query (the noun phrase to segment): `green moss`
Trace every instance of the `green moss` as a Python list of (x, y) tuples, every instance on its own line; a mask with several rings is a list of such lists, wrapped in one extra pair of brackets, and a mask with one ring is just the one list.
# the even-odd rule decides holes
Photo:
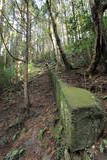
[(91, 146), (95, 142), (102, 131), (102, 130), (104, 126), (104, 110), (102, 109), (100, 101), (92, 93), (86, 90), (85, 89), (72, 87), (58, 79), (56, 75), (52, 73), (50, 73), (52, 81), (54, 87), (54, 91), (58, 108), (59, 108), (61, 121), (64, 129), (65, 145), (66, 143), (67, 148), (69, 148), (72, 152), (84, 149)]
[(86, 107), (90, 107), (88, 106), (94, 107), (99, 104), (99, 103), (96, 97), (90, 92), (86, 90), (81, 88), (71, 87), (68, 85), (62, 82), (60, 82), (62, 87), (61, 86), (62, 91), (64, 94), (69, 104), (72, 104), (72, 107), (79, 107), (79, 108), (83, 107), (81, 108)]

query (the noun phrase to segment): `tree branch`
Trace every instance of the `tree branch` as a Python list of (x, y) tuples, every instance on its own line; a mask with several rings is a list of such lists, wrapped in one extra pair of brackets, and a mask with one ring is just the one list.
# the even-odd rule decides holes
[(3, 16), (6, 20), (10, 27), (18, 33), (23, 34), (23, 33), (19, 31), (15, 28), (14, 28), (10, 22), (9, 21), (8, 19), (4, 14), (2, 10), (2, 14)]
[(22, 14), (22, 12), (18, 4), (17, 0), (15, 0), (17, 7), (20, 13), (21, 17), (25, 23), (26, 23), (25, 19)]
[(6, 50), (7, 50), (8, 53), (14, 60), (24, 62), (24, 63), (26, 62), (22, 59), (20, 59), (18, 58), (13, 56), (9, 50), (6, 44), (3, 36), (2, 33), (0, 33), (1, 37), (2, 40)]

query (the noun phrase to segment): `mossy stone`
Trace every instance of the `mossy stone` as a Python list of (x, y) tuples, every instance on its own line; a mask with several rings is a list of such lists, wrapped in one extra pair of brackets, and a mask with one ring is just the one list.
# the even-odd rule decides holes
[(58, 79), (56, 75), (51, 72), (51, 78), (53, 83), (55, 96), (56, 98), (57, 104), (59, 108), (60, 112), (60, 116), (64, 129), (65, 137), (65, 141), (66, 145), (70, 148), (71, 152), (72, 152), (84, 149), (91, 146), (93, 144), (94, 144), (101, 133), (104, 127), (104, 122), (105, 114), (101, 103), (99, 99), (93, 94), (89, 91), (85, 89), (80, 88), (72, 87)]

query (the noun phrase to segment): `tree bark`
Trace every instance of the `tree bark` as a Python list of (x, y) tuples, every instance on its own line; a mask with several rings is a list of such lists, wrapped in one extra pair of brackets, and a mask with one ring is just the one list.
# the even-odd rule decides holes
[(24, 72), (24, 98), (25, 110), (27, 114), (29, 114), (29, 110), (30, 104), (29, 96), (28, 83), (28, 68), (29, 54), (29, 49), (30, 39), (28, 38), (30, 38), (29, 34), (29, 30), (30, 26), (28, 25), (30, 24), (29, 21), (30, 23), (29, 16), (29, 0), (25, 0), (26, 6), (26, 19), (27, 19), (26, 23), (27, 21), (26, 26), (26, 46), (25, 57)]
[(49, 20), (49, 27), (48, 25), (49, 29), (49, 33), (48, 31), (49, 35), (53, 48), (54, 55), (53, 53), (54, 57), (55, 62), (57, 62), (56, 53), (54, 52), (56, 52), (54, 44), (52, 35), (51, 30), (51, 24)]
[(107, 45), (104, 45), (105, 41), (104, 42), (105, 36), (103, 22), (103, 14), (104, 12), (107, 8), (107, 2), (105, 0), (103, 1), (99, 0), (101, 1), (90, 0), (90, 4), (92, 16), (93, 21), (94, 25), (95, 33), (96, 33), (95, 48), (95, 53), (93, 57), (92, 61), (87, 71), (88, 73), (92, 73), (93, 74), (95, 72), (98, 65), (100, 61), (101, 57), (104, 57), (105, 53), (104, 53), (106, 48), (104, 47)]
[(47, 8), (49, 12), (51, 19), (54, 33), (57, 45), (60, 52), (61, 57), (66, 69), (69, 70), (73, 69), (72, 68), (72, 66), (68, 61), (66, 57), (66, 53), (65, 55), (63, 48), (61, 44), (61, 41), (58, 34), (57, 30), (57, 26), (54, 19), (51, 9), (51, 2), (50, 4), (49, 0), (46, 0), (47, 6)]

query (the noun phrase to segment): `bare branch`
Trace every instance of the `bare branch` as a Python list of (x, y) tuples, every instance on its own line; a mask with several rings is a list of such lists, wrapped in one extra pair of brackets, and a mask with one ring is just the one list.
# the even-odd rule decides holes
[(26, 23), (25, 19), (22, 14), (22, 11), (19, 6), (17, 0), (15, 0), (17, 7), (20, 13), (21, 17), (25, 23)]
[(6, 50), (7, 50), (8, 53), (14, 60), (24, 62), (24, 63), (26, 62), (22, 59), (20, 59), (18, 58), (13, 56), (9, 50), (6, 44), (3, 36), (2, 33), (0, 33), (1, 37), (2, 40)]
[(18, 33), (23, 34), (23, 33), (19, 31), (14, 27), (13, 26), (9, 21), (7, 17), (6, 17), (3, 12), (2, 10), (2, 14), (5, 19), (11, 28), (17, 32)]

